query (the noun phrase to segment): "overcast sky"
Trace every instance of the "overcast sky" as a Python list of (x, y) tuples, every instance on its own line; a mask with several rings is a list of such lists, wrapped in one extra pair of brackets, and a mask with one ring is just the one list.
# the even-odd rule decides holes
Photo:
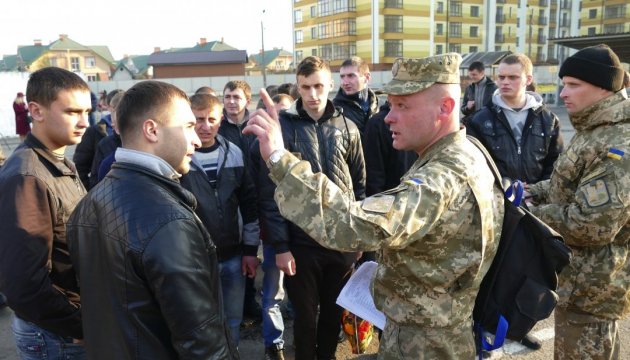
[(0, 13), (0, 55), (16, 54), (18, 45), (32, 45), (34, 39), (41, 39), (45, 46), (58, 39), (59, 34), (67, 34), (69, 38), (83, 45), (107, 45), (116, 61), (126, 55), (150, 54), (156, 46), (165, 49), (173, 47), (193, 47), (203, 36), (209, 41), (224, 39), (226, 43), (251, 55), (258, 52), (261, 47), (261, 20), (264, 24), (264, 44), (266, 51), (276, 47), (292, 51), (292, 27), (291, 0), (181, 0), (177, 1), (119, 0), (88, 1), (70, 0), (32, 0), (18, 1), (3, 1)]

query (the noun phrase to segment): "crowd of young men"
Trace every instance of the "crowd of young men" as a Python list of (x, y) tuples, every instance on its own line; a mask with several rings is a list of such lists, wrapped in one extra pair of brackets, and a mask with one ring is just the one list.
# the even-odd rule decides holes
[[(568, 58), (560, 69), (565, 104), (577, 133), (564, 153), (558, 118), (546, 109), (539, 94), (525, 91), (532, 81), (532, 63), (525, 55), (510, 55), (499, 63), (496, 86), (477, 65), (470, 68), (471, 84), (460, 107), (460, 55), (453, 53), (418, 59), (396, 59), (392, 79), (382, 90), (389, 98), (380, 108), (376, 94), (369, 88), (370, 70), (361, 58), (350, 58), (340, 66), (341, 87), (333, 100), (328, 99), (335, 84), (328, 63), (313, 55), (296, 66), (296, 99), (261, 91), (262, 107), (249, 114), (251, 87), (239, 79), (224, 86), (222, 102), (211, 88), (201, 89), (190, 98), (175, 86), (157, 81), (143, 81), (111, 99), (113, 123), (105, 121), (105, 131), (90, 137), (90, 150), (114, 140), (106, 169), (83, 166), (80, 172), (64, 155), (65, 147), (82, 142), (91, 108), (89, 87), (75, 74), (59, 68), (45, 68), (32, 74), (26, 92), (33, 130), (0, 170), (0, 289), (14, 313), (13, 332), (21, 358), (236, 359), (247, 289), (246, 279), (256, 277), (259, 244), (263, 251), (262, 326), (266, 359), (284, 359), (284, 327), (280, 305), (286, 288), (294, 315), (294, 342), (296, 359), (335, 359), (342, 309), (334, 302), (363, 252), (378, 252), (379, 267), (372, 284), (376, 306), (387, 316), (378, 358), (412, 358), (469, 359), (477, 353), (470, 322), (474, 296), (495, 252), (502, 222), (503, 197), (482, 155), (465, 136), (475, 136), (487, 147), (505, 178), (526, 182), (531, 211), (559, 231), (574, 251), (575, 261), (560, 277), (560, 305), (556, 314), (556, 358), (595, 357), (615, 359), (620, 349), (617, 321), (627, 314), (629, 293), (628, 224), (630, 216), (629, 104), (625, 88), (628, 81), (616, 55), (604, 45), (585, 49)], [(467, 116), (466, 127), (460, 125), (460, 111)], [(536, 349), (535, 338), (527, 344)]]

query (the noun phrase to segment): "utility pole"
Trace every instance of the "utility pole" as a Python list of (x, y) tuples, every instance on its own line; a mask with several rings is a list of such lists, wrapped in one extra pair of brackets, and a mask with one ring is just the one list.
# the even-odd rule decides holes
[[(529, 30), (528, 49), (528, 56), (531, 60), (532, 37), (533, 31), (533, 25), (532, 23), (533, 19), (533, 15), (534, 9), (532, 8), (534, 7), (530, 8), (529, 23)], [(530, 6), (528, 5), (527, 5), (528, 7)]]
[[(263, 21), (261, 18), (261, 46), (262, 50), (261, 57), (261, 68), (263, 79), (263, 85), (265, 88), (267, 87), (266, 72), (265, 56), (264, 39), (264, 28)], [(265, 10), (263, 9), (262, 13), (265, 14)]]

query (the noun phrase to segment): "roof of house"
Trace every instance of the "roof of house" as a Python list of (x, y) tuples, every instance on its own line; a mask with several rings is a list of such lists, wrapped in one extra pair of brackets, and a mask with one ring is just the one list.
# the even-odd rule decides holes
[(501, 51), (497, 52), (476, 52), (465, 54), (463, 57), (462, 63), (460, 65), (460, 69), (468, 69), (468, 68), (472, 62), (479, 61), (483, 63), (487, 67), (491, 66), (496, 64), (506, 56), (513, 53), (510, 51)]
[(16, 70), (17, 68), (17, 55), (4, 55), (2, 60), (0, 60), (0, 71), (9, 71)]
[(247, 63), (247, 53), (243, 50), (226, 50), (222, 51), (217, 51), (199, 52), (201, 51), (162, 52), (154, 53), (149, 56), (148, 65), (161, 65), (206, 64), (239, 63)]
[(119, 61), (118, 62), (116, 68), (123, 67), (133, 74), (140, 74), (144, 72), (148, 69), (148, 60), (150, 55), (133, 55), (125, 58)]
[[(280, 56), (292, 56), (292, 53), (282, 49), (275, 49), (269, 50), (264, 52), (264, 66), (266, 66), (273, 62), (277, 58)], [(249, 56), (256, 64), (260, 64), (263, 58), (261, 54), (253, 54)]]
[(21, 60), (25, 64), (29, 65), (40, 57), (44, 53), (47, 51), (49, 46), (41, 45), (29, 45), (25, 46), (18, 46), (18, 51), (17, 55), (18, 57), (18, 61)]
[(234, 50), (238, 50), (238, 49), (220, 41), (211, 41), (207, 42), (200, 44), (200, 43), (190, 48), (183, 48), (174, 50), (180, 52), (200, 52), (219, 51)]

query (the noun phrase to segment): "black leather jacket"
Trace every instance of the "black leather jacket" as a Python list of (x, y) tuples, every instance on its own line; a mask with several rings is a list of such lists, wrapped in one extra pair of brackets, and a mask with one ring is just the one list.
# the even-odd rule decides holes
[(514, 180), (518, 179), (530, 183), (535, 183), (539, 181), (549, 179), (553, 170), (553, 165), (563, 149), (563, 141), (560, 133), (559, 118), (543, 106), (529, 109), (528, 114), (523, 130), (521, 141), (517, 143), (507, 119), (501, 107), (493, 104), (478, 111), (466, 125), (467, 134), (471, 135), (480, 140), (492, 156), (502, 176)]
[(223, 312), (216, 249), (203, 225), (192, 209), (197, 205), (194, 196), (177, 182), (137, 165), (116, 162), (107, 176), (89, 192), (79, 204), (68, 222), (68, 240), (72, 259), (76, 269), (82, 294), (84, 323), (89, 325), (84, 328), (86, 352), (89, 359), (237, 359), (238, 353), (231, 341)]
[[(322, 172), (344, 192), (357, 199), (363, 199), (365, 195), (365, 168), (359, 132), (355, 124), (342, 116), (330, 100), (323, 116), (317, 121), (312, 120), (302, 108), (302, 100), (298, 99), (289, 110), (280, 112), (280, 119), (285, 147), (289, 151), (310, 162), (313, 172)], [(319, 247), (320, 245), (299, 228), (283, 218), (280, 214), (273, 197), (276, 186), (269, 177), (269, 172), (260, 155), (259, 147), (256, 142), (251, 149), (251, 165), (253, 177), (258, 191), (259, 211), (265, 242), (274, 245), (277, 253), (289, 252), (289, 241), (293, 244)]]
[[(471, 110), (467, 108), (467, 101), (475, 101), (475, 89), (474, 84), (469, 84), (466, 88), (464, 92), (464, 96), (462, 100), (461, 109), (462, 113), (467, 116), (472, 114), (476, 111), (474, 106)], [(492, 106), (492, 98), (494, 93), (497, 88), (497, 84), (487, 76), (485, 76), (486, 80), (484, 93), (483, 96), (483, 101), (482, 108), (488, 106)]]
[(365, 128), (367, 123), (370, 118), (379, 111), (378, 100), (377, 96), (371, 89), (367, 88), (369, 108), (366, 114), (358, 100), (359, 98), (358, 93), (353, 95), (346, 95), (341, 87), (333, 100), (333, 104), (338, 108), (341, 108), (344, 116), (354, 122), (357, 126), (362, 136), (362, 140), (364, 140)]

